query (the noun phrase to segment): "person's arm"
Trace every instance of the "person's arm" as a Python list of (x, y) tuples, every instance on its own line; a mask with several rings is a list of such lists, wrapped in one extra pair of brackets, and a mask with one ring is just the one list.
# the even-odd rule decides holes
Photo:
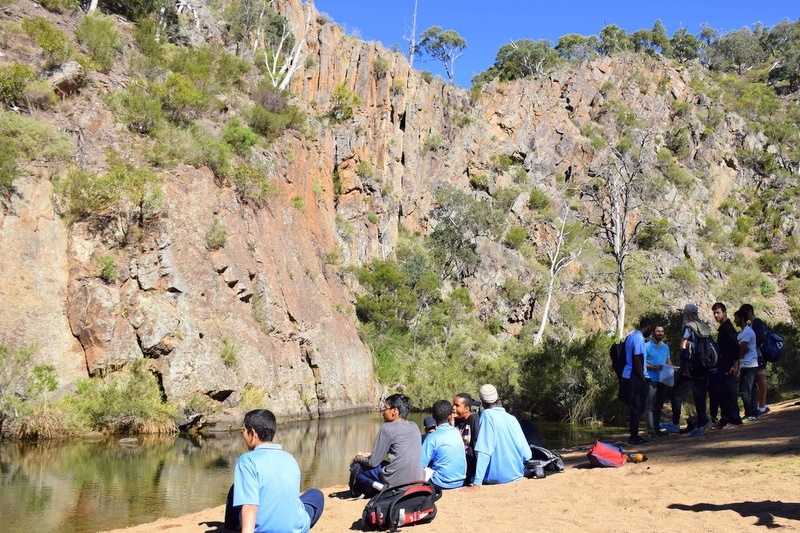
[(646, 381), (646, 377), (645, 377), (643, 368), (644, 354), (634, 354), (633, 359), (633, 368), (636, 373), (642, 381)]
[(380, 464), (387, 453), (388, 453), (391, 442), (388, 434), (387, 425), (394, 422), (389, 422), (381, 427), (375, 441), (371, 454), (362, 458), (360, 462), (370, 468), (374, 468)]
[(258, 509), (258, 505), (247, 504), (242, 506), (241, 511), (241, 533), (253, 533), (254, 531)]
[(432, 435), (430, 435), (422, 442), (421, 455), (421, 463), (423, 468), (427, 467), (432, 466), (431, 464), (434, 448)]
[(490, 458), (493, 451), (494, 443), (494, 432), (493, 425), (487, 416), (481, 417), (481, 433), (479, 437), (476, 441), (475, 450), (477, 456), (475, 477), (474, 480), (474, 485), (482, 485), (489, 463)]

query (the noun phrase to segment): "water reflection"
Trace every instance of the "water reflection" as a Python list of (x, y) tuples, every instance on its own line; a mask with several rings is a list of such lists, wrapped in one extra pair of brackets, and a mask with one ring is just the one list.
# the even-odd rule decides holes
[[(138, 445), (125, 445), (114, 439), (86, 442), (0, 442), (0, 514), (6, 531), (31, 530), (42, 532), (86, 533), (144, 523), (163, 517), (178, 516), (223, 504), (232, 479), (233, 467), (239, 455), (246, 451), (240, 432), (207, 436), (140, 437)], [(359, 451), (369, 451), (383, 419), (377, 412), (280, 426), (275, 440), (295, 456), (303, 473), (303, 489), (312, 486), (323, 488), (346, 483), (346, 472), (350, 457)], [(596, 436), (592, 431), (568, 432), (569, 426), (558, 424), (539, 424), (548, 447), (558, 448), (579, 442), (588, 442)], [(425, 414), (415, 414), (410, 418), (420, 425)]]

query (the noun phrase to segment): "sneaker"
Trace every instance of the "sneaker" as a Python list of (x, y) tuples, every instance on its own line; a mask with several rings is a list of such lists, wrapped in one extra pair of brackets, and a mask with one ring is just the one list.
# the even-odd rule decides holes
[(661, 429), (665, 430), (670, 433), (674, 433), (675, 434), (680, 433), (680, 429), (674, 422), (670, 421), (669, 422), (665, 422), (660, 424)]
[(695, 437), (704, 436), (705, 434), (705, 427), (703, 426), (699, 426), (701, 427), (697, 427), (690, 432), (689, 435), (691, 437)]
[(636, 437), (630, 437), (627, 442), (631, 445), (641, 445), (649, 443), (649, 441), (638, 436), (634, 436)]
[(769, 407), (765, 407), (762, 409), (763, 408), (758, 408), (758, 411), (757, 416), (762, 416), (767, 414), (771, 412), (771, 411)]
[(722, 429), (726, 426), (724, 425), (730, 425), (723, 422), (718, 422), (714, 424), (713, 423), (712, 429)]
[(648, 431), (648, 436), (652, 438), (656, 438), (668, 436), (667, 432), (663, 430), (651, 430), (653, 431)]
[(723, 428), (720, 429), (731, 429), (737, 427), (737, 426), (731, 423), (728, 423), (721, 427)]

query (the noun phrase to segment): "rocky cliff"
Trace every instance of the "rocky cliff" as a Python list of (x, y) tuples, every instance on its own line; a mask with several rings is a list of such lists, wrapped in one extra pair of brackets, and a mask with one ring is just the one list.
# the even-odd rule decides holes
[[(242, 201), (229, 186), (219, 184), (210, 168), (185, 166), (161, 171), (166, 208), (134, 242), (119, 247), (101, 227), (87, 221), (69, 225), (55, 213), (51, 180), (66, 171), (44, 164), (28, 165), (0, 215), (0, 295), (0, 338), (16, 346), (35, 346), (35, 362), (50, 362), (57, 367), (62, 391), (83, 377), (110, 373), (144, 357), (161, 381), (165, 397), (178, 404), (199, 393), (226, 407), (236, 407), (246, 384), (266, 392), (270, 406), (283, 417), (315, 417), (375, 406), (382, 392), (373, 375), (371, 354), (358, 335), (353, 308), (354, 279), (342, 269), (393, 255), (400, 229), (426, 234), (437, 222), (429, 218), (437, 188), (446, 182), (490, 201), (496, 191), (518, 184), (546, 192), (554, 202), (568, 198), (568, 190), (594, 177), (616, 140), (609, 105), (612, 100), (634, 115), (652, 138), (663, 140), (677, 123), (687, 132), (691, 147), (684, 165), (698, 177), (687, 191), (670, 185), (660, 199), (673, 225), (674, 250), (657, 252), (648, 279), (665, 277), (671, 267), (689, 258), (702, 269), (706, 259), (695, 243), (706, 217), (736, 185), (745, 185), (753, 177), (736, 163), (735, 148), (764, 144), (737, 115), (726, 114), (710, 135), (704, 117), (720, 112), (719, 102), (694, 89), (702, 69), (637, 57), (603, 57), (531, 80), (490, 84), (478, 93), (455, 87), (411, 69), (402, 55), (349, 36), (298, 0), (280, 0), (278, 10), (298, 29), (308, 19), (306, 61), (289, 86), (296, 102), (311, 116), (305, 133), (287, 132), (265, 151), (278, 192), (261, 205)], [(78, 94), (65, 99), (52, 111), (31, 114), (71, 134), (81, 166), (104, 168), (104, 149), (124, 150), (127, 133), (118, 128), (100, 96), (127, 82), (122, 66), (107, 75), (92, 72)], [(465, 281), (480, 317), (501, 314), (511, 335), (537, 312), (536, 294), (530, 293), (514, 307), (497, 297), (504, 280), (512, 278), (528, 282), (540, 275), (520, 252), (488, 239), (479, 243), (484, 265)], [(353, 118), (338, 125), (326, 118), (336, 86), (342, 83), (361, 98)], [(2, 14), (4, 23), (29, 16), (46, 16), (69, 32), (78, 15), (56, 16), (25, 0), (20, 0)], [(533, 242), (547, 238), (523, 192), (509, 211), (510, 222), (530, 227)], [(198, 5), (197, 12), (205, 15), (189, 42), (219, 39), (221, 24)], [(215, 218), (225, 227), (226, 243), (215, 250), (207, 247), (206, 234)], [(97, 276), (98, 259), (111, 253), (117, 275), (111, 280)], [(590, 328), (609, 322), (603, 307), (587, 301)], [(674, 298), (714, 298), (705, 283), (690, 294), (675, 293)], [(0, 62), (27, 60), (22, 50), (10, 47)], [(592, 127), (607, 133), (608, 145), (592, 144)], [(642, 156), (649, 169), (657, 166), (655, 148)], [(511, 168), (496, 165), (499, 154), (511, 161)], [(590, 214), (589, 205), (576, 206)]]

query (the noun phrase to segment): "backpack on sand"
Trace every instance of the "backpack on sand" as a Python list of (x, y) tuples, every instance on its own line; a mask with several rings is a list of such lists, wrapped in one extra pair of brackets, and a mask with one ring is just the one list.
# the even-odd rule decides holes
[(378, 530), (396, 531), (399, 527), (430, 522), (435, 518), (437, 511), (435, 503), (441, 496), (441, 490), (430, 482), (418, 481), (385, 488), (369, 500), (362, 514), (363, 527), (365, 531)]
[(587, 454), (587, 456), (592, 466), (609, 467), (621, 467), (627, 462), (628, 458), (627, 454), (619, 447), (599, 441), (596, 441)]
[(556, 473), (563, 472), (565, 468), (562, 457), (559, 453), (540, 446), (530, 445), (532, 454), (532, 458), (524, 463), (524, 477), (529, 478), (539, 478)]

